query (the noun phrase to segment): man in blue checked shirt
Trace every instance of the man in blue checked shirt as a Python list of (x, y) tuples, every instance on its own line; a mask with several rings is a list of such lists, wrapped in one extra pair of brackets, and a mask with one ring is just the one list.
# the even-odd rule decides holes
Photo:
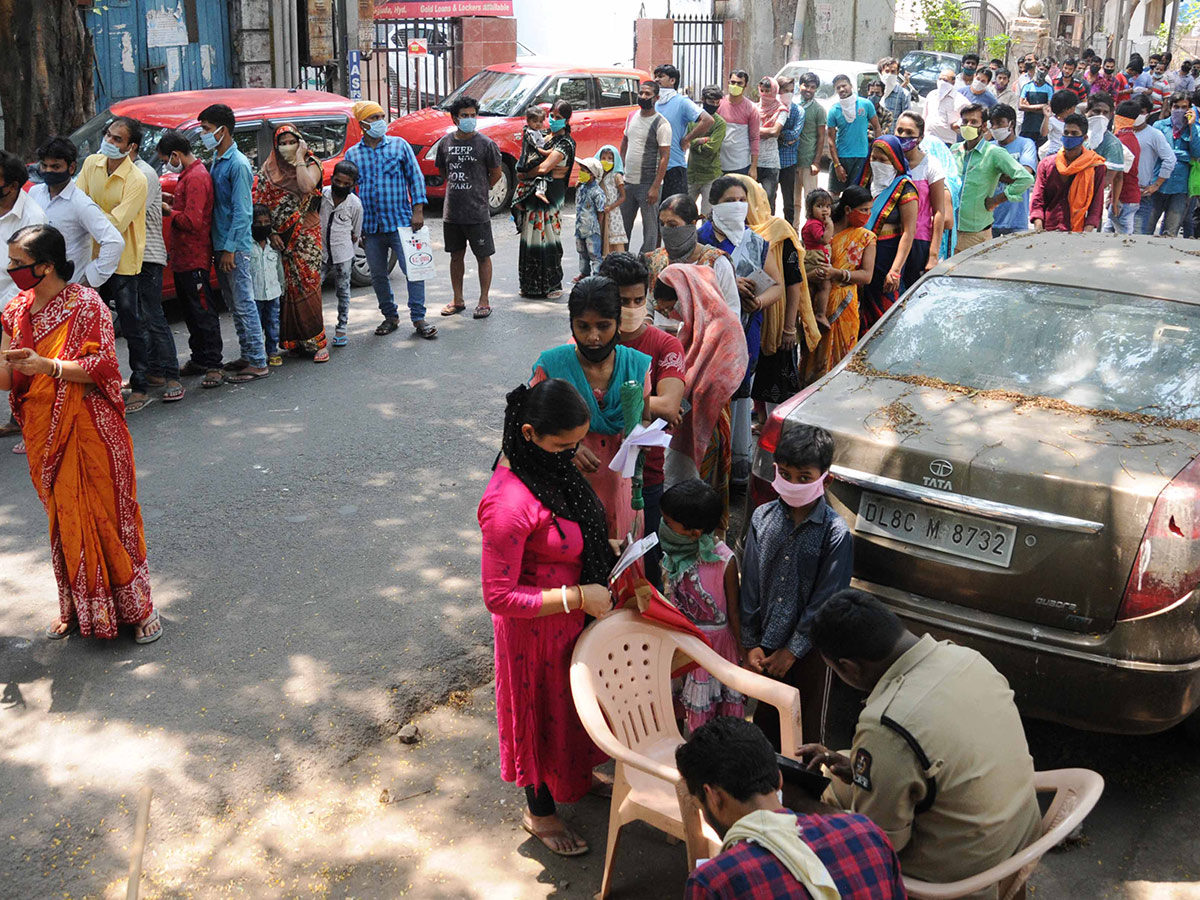
[[(424, 226), (424, 207), (427, 201), (423, 176), (411, 146), (403, 138), (387, 135), (387, 117), (381, 106), (368, 100), (354, 104), (354, 112), (364, 130), (363, 140), (349, 149), (345, 158), (357, 166), (360, 173), (358, 193), (363, 209), (363, 243), (383, 321), (375, 330), (376, 335), (387, 335), (398, 329), (399, 315), (388, 273), (388, 251), (396, 253), (403, 271), (408, 271), (398, 229), (404, 227), (416, 231)], [(418, 335), (429, 340), (437, 337), (437, 329), (425, 320), (425, 282), (407, 280), (408, 303), (411, 320)]]

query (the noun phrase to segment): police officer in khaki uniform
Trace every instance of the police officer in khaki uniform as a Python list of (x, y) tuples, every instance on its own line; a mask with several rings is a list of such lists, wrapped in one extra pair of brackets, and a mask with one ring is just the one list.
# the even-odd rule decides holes
[[(800, 748), (800, 755), (813, 767), (825, 765), (834, 776), (825, 801), (869, 817), (888, 834), (906, 874), (927, 882), (946, 883), (973, 876), (1005, 860), (1041, 836), (1041, 818), (1034, 787), (1034, 767), (1009, 684), (982, 655), (973, 650), (927, 636), (917, 639), (875, 596), (852, 589), (835, 594), (816, 614), (811, 633), (815, 647), (844, 682), (870, 694), (859, 718), (849, 757), (812, 743)], [(995, 899), (998, 891), (994, 887), (973, 897)]]

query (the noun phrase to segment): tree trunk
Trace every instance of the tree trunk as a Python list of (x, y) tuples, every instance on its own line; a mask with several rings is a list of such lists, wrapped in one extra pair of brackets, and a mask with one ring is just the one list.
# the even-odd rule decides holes
[(4, 99), (4, 140), (6, 149), (29, 160), (40, 143), (50, 136), (70, 133), (94, 113), (93, 69), (94, 57), (91, 35), (82, 23), (76, 0), (0, 0), (0, 33), (3, 61), (0, 65), (0, 94)]

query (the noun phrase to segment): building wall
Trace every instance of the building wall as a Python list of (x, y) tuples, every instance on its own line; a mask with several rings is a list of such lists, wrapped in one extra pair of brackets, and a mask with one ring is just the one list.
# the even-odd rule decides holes
[[(229, 0), (230, 35), (233, 51), (232, 55), (235, 83), (243, 87), (290, 87), (290, 85), (276, 84), (276, 74), (273, 62), (273, 44), (272, 3), (268, 0)], [(282, 7), (283, 3), (277, 0), (276, 4)]]

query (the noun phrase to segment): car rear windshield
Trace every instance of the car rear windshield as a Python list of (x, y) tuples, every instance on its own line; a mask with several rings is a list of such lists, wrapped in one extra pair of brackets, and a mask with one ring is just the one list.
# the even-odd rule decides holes
[(444, 100), (440, 108), (449, 109), (450, 104), (460, 96), (470, 96), (479, 102), (480, 115), (503, 116), (512, 116), (522, 112), (533, 95), (545, 80), (544, 75), (483, 70), (473, 76)]
[(1090, 289), (976, 278), (942, 277), (929, 280), (908, 298), (864, 349), (867, 367), (885, 375), (915, 377), (983, 391), (1000, 391), (1059, 400), (1083, 408), (1180, 420), (1200, 420), (1200, 306)]

